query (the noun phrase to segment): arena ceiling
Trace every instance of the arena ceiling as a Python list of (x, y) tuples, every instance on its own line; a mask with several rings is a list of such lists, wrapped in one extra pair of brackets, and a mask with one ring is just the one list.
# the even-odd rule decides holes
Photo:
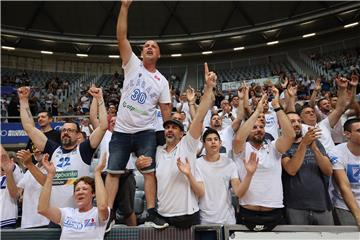
[[(237, 47), (254, 48), (265, 46), (267, 42), (276, 41), (284, 42), (302, 39), (303, 34), (314, 33), (320, 35), (343, 31), (344, 25), (360, 21), (360, 2), (356, 1), (232, 1), (137, 1), (132, 4), (129, 13), (129, 38), (134, 46), (139, 49), (140, 45), (147, 39), (156, 39), (160, 44), (162, 55), (168, 56), (172, 54), (180, 53), (184, 55), (197, 55), (204, 51), (225, 52)], [(117, 44), (115, 35), (117, 17), (121, 3), (108, 1), (25, 1), (19, 2), (1, 1), (1, 45), (24, 49), (53, 51), (55, 53), (82, 53), (92, 55), (118, 55)]]

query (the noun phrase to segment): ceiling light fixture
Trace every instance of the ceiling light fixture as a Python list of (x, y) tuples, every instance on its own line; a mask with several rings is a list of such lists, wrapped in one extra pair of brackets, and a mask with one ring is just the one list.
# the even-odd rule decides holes
[(232, 49), (235, 51), (244, 50), (246, 48), (244, 47), (237, 47)]
[(182, 56), (182, 54), (171, 54), (171, 57), (178, 57)]
[(15, 48), (13, 47), (5, 46), (1, 46), (2, 49), (11, 50), (15, 50)]
[(349, 23), (351, 24), (344, 25), (344, 29), (345, 28), (353, 27), (359, 24), (359, 22), (355, 22), (353, 23)]
[(212, 54), (214, 52), (212, 51), (205, 51), (201, 53), (204, 55)]
[(311, 37), (316, 35), (316, 33), (308, 33), (310, 34), (306, 34), (302, 36), (304, 38)]
[(51, 55), (54, 53), (51, 51), (41, 51), (42, 54), (46, 54)]
[(76, 56), (81, 57), (88, 57), (88, 54), (76, 54)]
[(273, 42), (268, 42), (265, 44), (270, 45), (274, 45), (279, 43), (279, 41), (271, 41)]

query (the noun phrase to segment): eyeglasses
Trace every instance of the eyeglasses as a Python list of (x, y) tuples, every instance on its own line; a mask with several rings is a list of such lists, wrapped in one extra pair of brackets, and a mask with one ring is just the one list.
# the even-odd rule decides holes
[(70, 132), (68, 133), (73, 133), (77, 131), (76, 129), (64, 128), (62, 128), (61, 131), (63, 133)]

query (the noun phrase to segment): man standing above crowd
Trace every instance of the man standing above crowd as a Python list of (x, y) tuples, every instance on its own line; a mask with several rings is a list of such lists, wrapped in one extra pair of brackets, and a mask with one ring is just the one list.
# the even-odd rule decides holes
[[(258, 118), (259, 114), (263, 112), (263, 106), (267, 98), (266, 94), (262, 96), (255, 111), (245, 123), (238, 129), (233, 142), (234, 160), (238, 167), (241, 182), (246, 175), (246, 169), (244, 165), (245, 159), (249, 159), (251, 153), (254, 152), (257, 154), (259, 161), (257, 170), (254, 174), (252, 181), (248, 190), (240, 200), (239, 198), (240, 210), (239, 218), (241, 223), (245, 225), (252, 231), (270, 231), (283, 220), (283, 194), (281, 178), (281, 154), (285, 153), (291, 146), (295, 138), (295, 133), (288, 118), (279, 103), (279, 94), (277, 89), (273, 87), (274, 98), (272, 101), (272, 105), (279, 121), (282, 131), (282, 135), (277, 139), (269, 143), (265, 141), (265, 123)], [(246, 141), (249, 136), (249, 142)]]
[[(169, 86), (167, 80), (156, 68), (157, 61), (160, 57), (160, 50), (158, 44), (154, 41), (150, 40), (145, 42), (141, 53), (143, 60), (141, 61), (133, 52), (129, 41), (127, 38), (127, 24), (128, 12), (131, 2), (124, 0), (122, 2), (117, 24), (117, 33), (118, 45), (124, 71), (124, 82), (122, 94), (118, 110), (116, 125), (109, 146), (109, 160), (107, 170), (108, 174), (106, 178), (106, 187), (108, 194), (109, 207), (112, 208), (119, 184), (120, 173), (124, 173), (130, 155), (133, 151), (137, 156), (143, 155), (152, 158), (153, 162), (149, 167), (140, 170), (144, 176), (144, 185), (147, 207), (149, 215), (146, 221), (160, 228), (168, 226), (165, 222), (156, 217), (155, 206), (156, 183), (155, 176), (155, 166), (156, 136), (154, 127), (156, 119), (156, 106), (159, 105), (164, 121), (170, 119), (171, 107), (171, 102)], [(108, 231), (114, 223), (115, 215), (115, 211), (112, 211), (107, 230)]]
[(317, 139), (320, 135), (320, 130), (312, 126), (305, 135), (302, 134), (301, 117), (296, 113), (288, 113), (287, 115), (293, 127), (296, 134), (295, 142), (282, 158), (282, 165), (284, 170), (282, 176), (282, 180), (284, 192), (284, 204), (286, 208), (286, 219), (288, 224), (299, 225), (333, 225), (333, 219), (331, 209), (331, 203), (328, 191), (328, 182), (326, 178), (332, 175), (332, 166), (330, 161), (323, 146)]

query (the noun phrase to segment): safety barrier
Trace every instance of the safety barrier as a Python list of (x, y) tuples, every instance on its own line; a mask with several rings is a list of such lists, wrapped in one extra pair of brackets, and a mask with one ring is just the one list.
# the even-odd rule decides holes
[[(217, 240), (271, 239), (342, 239), (360, 239), (360, 234), (358, 226), (320, 226), (298, 225), (279, 225), (271, 232), (251, 232), (243, 225), (197, 225), (187, 229), (181, 229), (170, 227), (163, 230), (158, 230), (148, 227), (129, 227), (116, 225), (106, 237), (105, 240), (125, 239), (130, 240)], [(13, 230), (1, 229), (1, 239), (12, 240), (34, 239), (41, 240), (45, 240), (59, 239), (60, 235), (60, 229), (28, 229), (30, 230), (18, 229)]]

